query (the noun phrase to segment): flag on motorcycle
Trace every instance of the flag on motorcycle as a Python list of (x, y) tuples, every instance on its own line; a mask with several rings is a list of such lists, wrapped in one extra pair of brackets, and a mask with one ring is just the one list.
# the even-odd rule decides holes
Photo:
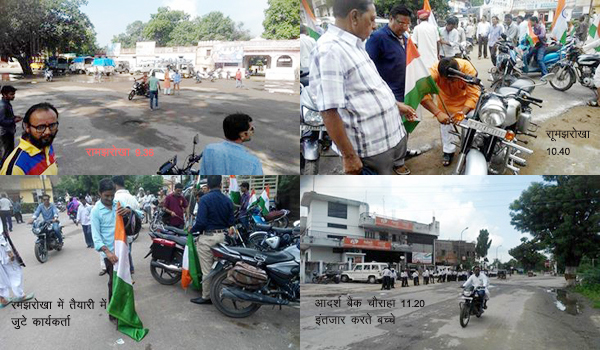
[(423, 10), (429, 11), (430, 13), (430, 15), (428, 19), (428, 22), (434, 25), (435, 25), (436, 28), (439, 28), (434, 16), (434, 14), (429, 3), (429, 0), (425, 0)]
[(255, 190), (253, 189), (251, 192), (248, 207), (254, 206), (252, 205), (257, 204), (258, 198), (257, 198)]
[(558, 14), (554, 18), (551, 29), (551, 35), (553, 36), (562, 43), (566, 43), (567, 34), (568, 28), (568, 22), (571, 17), (571, 13), (572, 9), (567, 9), (565, 6), (565, 0), (558, 0), (557, 7), (555, 13)]
[(526, 36), (526, 38), (529, 43), (532, 47), (535, 47), (539, 41), (539, 39), (536, 34), (535, 34), (531, 25), (531, 22), (528, 22), (528, 33)]
[[(113, 269), (113, 284), (112, 297), (106, 311), (118, 320), (118, 330), (139, 342), (145, 337), (149, 330), (144, 328), (142, 323), (137, 314), (135, 308), (134, 292), (130, 270), (129, 257), (129, 250), (123, 219), (120, 215), (116, 215), (114, 250), (118, 260)], [(121, 207), (119, 203), (117, 208)]]
[(307, 0), (302, 0), (302, 6), (303, 14), (305, 18), (307, 25), (307, 29), (310, 37), (311, 37), (317, 41), (320, 37), (320, 32), (318, 27), (316, 24), (316, 19), (309, 6), (307, 2)]
[[(600, 39), (600, 15), (597, 15), (594, 21), (590, 26), (588, 33), (590, 37), (587, 41), (588, 44)], [(595, 48), (596, 51), (600, 52), (600, 45)]]
[(229, 190), (230, 198), (234, 204), (239, 205), (241, 197), (239, 187), (235, 175), (230, 175), (230, 179)]
[(269, 186), (266, 186), (258, 200), (258, 204), (260, 207), (263, 215), (267, 215), (269, 212)]
[[(409, 38), (406, 50), (407, 54), (406, 63), (405, 94), (404, 103), (416, 110), (419, 106), (421, 101), (426, 94), (436, 94), (439, 92), (438, 88), (429, 71), (421, 59), (417, 49), (411, 38)], [(403, 123), (407, 132), (411, 133), (416, 127), (420, 120), (410, 122), (403, 117)]]
[(183, 289), (187, 289), (190, 284), (192, 285), (192, 288), (201, 291), (202, 287), (201, 281), (202, 275), (199, 261), (196, 247), (194, 243), (193, 235), (188, 232), (187, 235), (187, 241), (186, 246), (184, 252), (182, 263), (182, 271), (181, 284)]

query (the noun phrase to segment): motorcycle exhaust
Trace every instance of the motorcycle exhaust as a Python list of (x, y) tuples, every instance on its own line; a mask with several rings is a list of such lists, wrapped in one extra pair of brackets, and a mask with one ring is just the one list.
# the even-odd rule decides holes
[(288, 305), (289, 301), (287, 300), (279, 299), (256, 293), (250, 293), (240, 289), (236, 288), (232, 288), (224, 287), (222, 290), (222, 297), (242, 301), (246, 301), (263, 305)]
[(151, 262), (151, 266), (156, 267), (162, 268), (170, 271), (182, 273), (182, 268), (174, 265), (167, 265), (158, 261), (152, 260)]

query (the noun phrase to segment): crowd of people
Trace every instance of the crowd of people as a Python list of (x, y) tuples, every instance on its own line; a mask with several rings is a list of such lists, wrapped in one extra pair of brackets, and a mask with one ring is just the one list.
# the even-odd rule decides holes
[(382, 272), (382, 290), (394, 288), (396, 280), (400, 279), (401, 283), (401, 287), (409, 287), (409, 280), (412, 280), (414, 286), (419, 286), (422, 279), (424, 285), (439, 283), (458, 281), (467, 281), (474, 271), (460, 270), (449, 268), (443, 268), (433, 269), (425, 268), (421, 270), (412, 270), (407, 268), (399, 273), (392, 266), (386, 266)]

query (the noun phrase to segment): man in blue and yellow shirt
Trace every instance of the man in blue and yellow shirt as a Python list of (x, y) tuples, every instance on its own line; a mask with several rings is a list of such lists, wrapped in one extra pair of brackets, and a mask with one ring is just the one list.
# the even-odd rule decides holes
[(58, 112), (55, 107), (48, 103), (41, 103), (33, 106), (28, 110), (23, 120), (23, 124), (24, 132), (18, 145), (5, 160), (0, 171), (0, 175), (57, 175), (58, 171), (54, 151), (52, 144), (57, 133), (59, 124), (58, 119)]

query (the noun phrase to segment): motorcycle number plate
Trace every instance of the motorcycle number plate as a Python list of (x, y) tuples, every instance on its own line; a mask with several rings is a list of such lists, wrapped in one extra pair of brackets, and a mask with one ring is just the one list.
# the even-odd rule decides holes
[(467, 125), (468, 127), (476, 130), (481, 131), (494, 136), (502, 138), (505, 138), (506, 134), (505, 130), (489, 126), (480, 122), (470, 119), (467, 120)]
[(302, 131), (319, 131), (324, 130), (324, 127), (320, 126), (301, 125), (300, 125), (301, 132)]

